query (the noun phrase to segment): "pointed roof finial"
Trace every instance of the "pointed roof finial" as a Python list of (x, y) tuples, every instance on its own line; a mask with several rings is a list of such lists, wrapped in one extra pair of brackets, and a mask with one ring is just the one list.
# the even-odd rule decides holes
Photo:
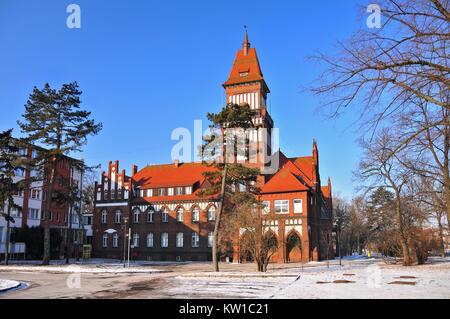
[(245, 32), (245, 36), (243, 46), (243, 51), (245, 56), (249, 55), (248, 54), (248, 52), (250, 48), (250, 43), (248, 39), (248, 34), (247, 25), (244, 25)]

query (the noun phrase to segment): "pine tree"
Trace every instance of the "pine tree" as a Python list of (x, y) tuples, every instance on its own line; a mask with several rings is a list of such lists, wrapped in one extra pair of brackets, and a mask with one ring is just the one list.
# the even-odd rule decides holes
[[(234, 159), (237, 155), (236, 142), (237, 137), (234, 135), (233, 130), (238, 129), (245, 129), (253, 128), (252, 116), (254, 115), (248, 104), (239, 105), (235, 104), (228, 104), (218, 113), (208, 113), (207, 118), (211, 122), (210, 127), (213, 130), (220, 130), (224, 142), (221, 154), (211, 154), (213, 158), (203, 157), (204, 163), (216, 168), (203, 174), (209, 186), (201, 191), (200, 196), (209, 196), (214, 195), (218, 196), (218, 211), (215, 222), (213, 236), (212, 251), (213, 267), (214, 271), (219, 271), (218, 252), (218, 241), (221, 224), (222, 215), (226, 207), (230, 208), (238, 201), (243, 198), (236, 194), (236, 189), (241, 185), (245, 185), (247, 194), (254, 194), (258, 191), (255, 185), (256, 179), (260, 172), (258, 169), (247, 167), (237, 162), (228, 163), (226, 155), (228, 148), (233, 148)], [(212, 135), (204, 138), (205, 142), (203, 146), (202, 151), (208, 148), (209, 145), (217, 139), (217, 136)], [(256, 201), (253, 195), (251, 201)], [(227, 138), (230, 133), (231, 139)]]
[[(8, 259), (10, 232), (10, 223), (14, 223), (15, 221), (11, 214), (11, 209), (22, 209), (14, 203), (13, 195), (23, 189), (23, 181), (16, 181), (14, 180), (16, 168), (20, 167), (23, 163), (18, 153), (19, 149), (16, 145), (17, 143), (12, 136), (12, 129), (0, 133), (0, 216), (6, 219), (6, 234), (4, 264), (8, 265)], [(6, 207), (6, 212), (4, 211)]]
[(48, 188), (44, 213), (44, 249), (43, 264), (49, 264), (50, 258), (50, 220), (49, 220), (51, 205), (54, 195), (55, 186), (57, 178), (56, 173), (57, 160), (63, 156), (76, 152), (80, 152), (82, 146), (86, 144), (88, 136), (98, 134), (102, 127), (102, 123), (97, 123), (90, 117), (91, 113), (80, 108), (81, 101), (80, 97), (82, 93), (79, 89), (77, 82), (73, 82), (68, 84), (63, 84), (59, 90), (52, 89), (49, 84), (45, 84), (43, 89), (34, 88), (25, 106), (25, 112), (23, 115), (23, 122), (18, 121), (20, 128), (27, 136), (25, 140), (32, 144), (40, 144), (48, 150), (39, 152), (39, 159), (35, 160), (42, 165), (44, 172), (44, 179), (48, 180)]

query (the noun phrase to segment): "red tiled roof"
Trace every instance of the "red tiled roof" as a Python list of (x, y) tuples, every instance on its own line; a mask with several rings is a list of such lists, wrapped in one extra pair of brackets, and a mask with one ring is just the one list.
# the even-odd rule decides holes
[(202, 183), (204, 179), (203, 174), (204, 172), (213, 170), (214, 168), (206, 166), (201, 163), (181, 163), (177, 166), (174, 164), (167, 164), (147, 166), (138, 172), (133, 176), (133, 179), (140, 188), (144, 189), (166, 187), (187, 186), (191, 186), (198, 182)]
[(296, 168), (289, 162), (279, 170), (266, 184), (262, 186), (261, 191), (263, 193), (274, 193), (294, 191), (302, 191), (309, 190), (309, 188), (299, 180), (298, 176), (295, 173)]
[[(228, 79), (223, 85), (226, 86), (236, 84), (258, 81), (264, 81), (263, 75), (260, 66), (259, 62), (255, 48), (249, 48), (247, 56), (244, 54), (244, 50), (239, 50), (236, 55), (234, 63)], [(241, 76), (241, 73), (249, 73), (245, 76)]]
[(303, 179), (311, 186), (312, 186), (313, 178), (313, 166), (314, 160), (313, 156), (307, 156), (303, 157), (291, 158), (288, 160), (293, 163), (301, 172)]

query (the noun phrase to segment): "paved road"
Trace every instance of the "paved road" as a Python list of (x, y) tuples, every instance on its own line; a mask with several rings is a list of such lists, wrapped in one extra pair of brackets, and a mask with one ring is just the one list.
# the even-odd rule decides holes
[[(0, 299), (15, 298), (153, 298), (268, 298), (272, 297), (293, 283), (301, 272), (301, 264), (270, 264), (268, 273), (262, 274), (254, 273), (254, 264), (243, 264), (239, 265), (223, 264), (219, 274), (210, 272), (211, 267), (209, 263), (188, 263), (190, 264), (155, 266), (155, 268), (165, 271), (160, 273), (140, 273), (126, 274), (104, 273), (85, 273), (79, 274), (79, 288), (77, 279), (71, 273), (16, 271), (0, 271), (0, 278), (20, 281), (27, 284), (28, 288), (6, 293), (0, 295)], [(314, 263), (306, 266), (305, 271), (315, 271), (328, 266)], [(358, 267), (357, 262), (352, 261), (352, 267)], [(331, 267), (340, 267), (335, 265)]]

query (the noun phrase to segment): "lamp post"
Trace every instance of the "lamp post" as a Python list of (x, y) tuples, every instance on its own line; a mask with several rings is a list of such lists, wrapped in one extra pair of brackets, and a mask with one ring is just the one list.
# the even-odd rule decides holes
[(123, 240), (123, 266), (125, 269), (126, 265), (126, 256), (127, 238), (127, 227), (128, 217), (124, 217), (124, 223), (123, 227), (124, 231)]

